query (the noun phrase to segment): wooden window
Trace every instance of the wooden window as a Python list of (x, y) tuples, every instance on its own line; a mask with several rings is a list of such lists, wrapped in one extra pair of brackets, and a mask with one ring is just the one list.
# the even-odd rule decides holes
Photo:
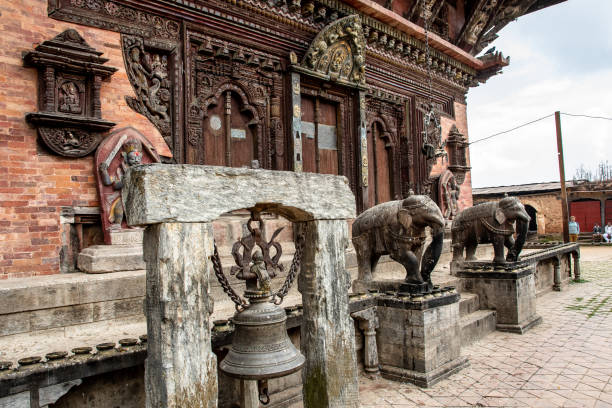
[(217, 105), (208, 109), (208, 116), (204, 119), (203, 128), (205, 147), (205, 164), (238, 167), (249, 166), (254, 158), (256, 133), (256, 127), (252, 125), (252, 114), (242, 109), (243, 103), (237, 94), (229, 90), (222, 93)]

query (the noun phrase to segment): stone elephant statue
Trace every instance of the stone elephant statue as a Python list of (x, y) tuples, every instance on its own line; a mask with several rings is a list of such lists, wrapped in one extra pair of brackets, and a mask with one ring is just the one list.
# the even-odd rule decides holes
[[(406, 271), (406, 282), (412, 284), (431, 284), (430, 275), (441, 254), (443, 242), (443, 229), (445, 221), (439, 207), (429, 197), (420, 195), (410, 195), (405, 199), (383, 203), (375, 206), (365, 211), (357, 217), (352, 226), (352, 241), (356, 252), (358, 267), (358, 280), (371, 280), (380, 256), (388, 254), (393, 260), (402, 264)], [(433, 240), (423, 254), (423, 249), (426, 238), (425, 227), (431, 227), (433, 231)]]
[[(506, 197), (497, 202), (487, 202), (465, 209), (458, 214), (453, 223), (451, 231), (452, 235), (453, 261), (463, 261), (463, 250), (466, 250), (466, 261), (476, 260), (475, 252), (479, 243), (493, 243), (495, 256), (493, 262), (497, 263), (514, 262), (519, 261), (519, 256), (526, 239), (530, 218), (521, 202), (515, 197)], [(510, 250), (504, 259), (504, 246)], [(517, 236), (516, 241), (513, 236), (516, 231)], [(516, 221), (516, 230), (514, 226)]]

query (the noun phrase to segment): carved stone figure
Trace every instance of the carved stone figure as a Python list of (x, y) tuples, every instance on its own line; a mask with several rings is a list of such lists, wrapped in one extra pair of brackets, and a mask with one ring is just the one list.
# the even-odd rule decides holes
[[(426, 196), (410, 194), (406, 199), (383, 203), (370, 208), (357, 217), (352, 228), (352, 241), (356, 251), (358, 267), (359, 280), (372, 280), (372, 275), (379, 259), (383, 255), (388, 254), (394, 260), (403, 265), (406, 270), (406, 282), (413, 284), (431, 283), (430, 275), (441, 254), (443, 239), (443, 229), (445, 222), (440, 210), (433, 200)], [(432, 227), (433, 241), (425, 251), (421, 262), (426, 237), (425, 232), (426, 227)]]
[(441, 210), (445, 219), (450, 220), (454, 219), (458, 212), (458, 201), (460, 193), (460, 186), (458, 185), (454, 175), (451, 171), (447, 170), (439, 177), (438, 192), (439, 202)]
[(123, 176), (129, 167), (141, 164), (160, 162), (160, 158), (151, 144), (146, 138), (133, 128), (125, 128), (114, 132), (100, 144), (96, 154), (97, 181), (100, 198), (103, 230), (106, 244), (112, 244), (112, 233), (127, 228), (124, 221), (124, 211), (121, 196), (121, 190), (123, 186)]
[[(475, 252), (479, 243), (493, 243), (495, 256), (493, 262), (498, 263), (515, 262), (519, 260), (519, 256), (526, 238), (530, 218), (521, 202), (515, 197), (507, 197), (497, 202), (487, 202), (465, 209), (458, 214), (453, 223), (452, 232), (453, 261), (462, 261), (464, 247), (466, 251), (466, 261), (476, 260)], [(509, 249), (507, 256), (504, 260), (504, 246)], [(516, 240), (512, 237), (516, 231), (517, 237)], [(514, 225), (516, 221), (516, 230)]]

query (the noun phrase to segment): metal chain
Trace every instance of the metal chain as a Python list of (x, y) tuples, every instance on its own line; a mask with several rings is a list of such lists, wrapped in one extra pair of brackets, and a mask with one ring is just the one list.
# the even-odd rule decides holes
[(223, 271), (220, 258), (216, 244), (214, 244), (214, 252), (212, 257), (213, 269), (216, 276), (224, 291), (236, 305), (236, 310), (241, 311), (248, 307), (248, 303), (238, 295), (230, 285)]
[(429, 92), (428, 97), (430, 105), (432, 104), (433, 100), (432, 96), (433, 92), (432, 79), (432, 72), (431, 67), (432, 63), (430, 55), (429, 36), (429, 19), (425, 15), (425, 0), (421, 0), (421, 9), (424, 20), (424, 28), (426, 51), (426, 56), (428, 76), (428, 82)]
[(286, 279), (283, 285), (278, 292), (274, 293), (274, 303), (277, 305), (281, 304), (284, 298), (287, 294), (293, 283), (299, 271), (301, 263), (301, 259), (303, 251), (304, 243), (304, 237), (300, 233), (297, 237), (295, 244), (295, 251), (293, 260), (289, 271)]

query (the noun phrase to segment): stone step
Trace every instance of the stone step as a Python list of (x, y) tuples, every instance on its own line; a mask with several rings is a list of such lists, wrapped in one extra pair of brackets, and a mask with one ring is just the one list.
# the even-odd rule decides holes
[(467, 346), (478, 340), (482, 339), (488, 334), (496, 330), (496, 315), (495, 311), (489, 310), (478, 310), (462, 317), (461, 317), (460, 321), (462, 346)]
[(477, 294), (466, 292), (461, 293), (461, 297), (459, 305), (460, 311), (460, 316), (463, 317), (475, 312), (479, 310), (479, 298)]

